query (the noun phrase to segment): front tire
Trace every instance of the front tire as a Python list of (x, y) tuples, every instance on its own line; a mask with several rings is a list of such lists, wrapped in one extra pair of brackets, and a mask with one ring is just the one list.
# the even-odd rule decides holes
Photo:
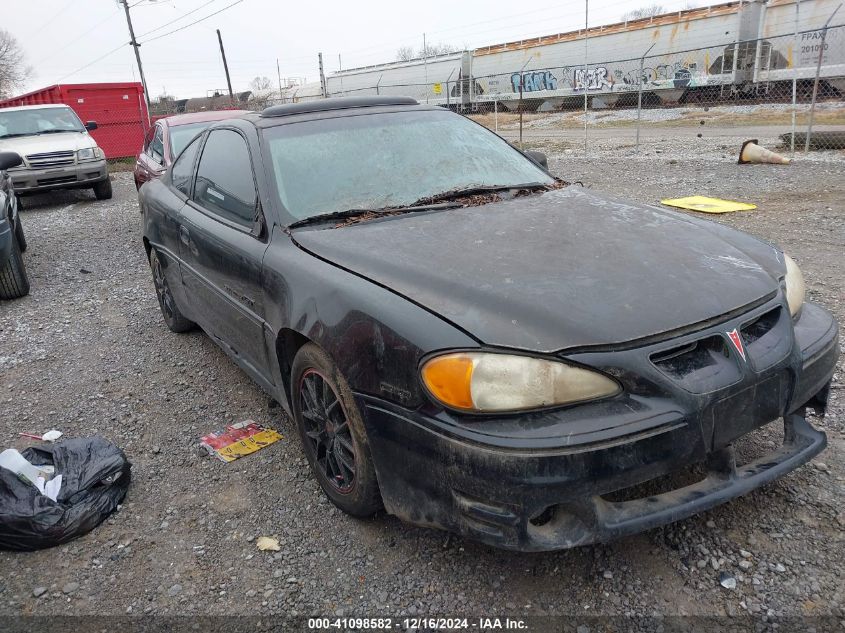
[(183, 316), (177, 305), (164, 272), (158, 253), (153, 249), (150, 253), (150, 266), (152, 271), (154, 284), (161, 312), (165, 322), (169, 329), (176, 333), (187, 332), (195, 327), (195, 323)]
[(97, 200), (104, 200), (111, 199), (113, 194), (111, 179), (108, 176), (106, 180), (97, 183), (92, 187)]
[(348, 384), (335, 364), (325, 352), (313, 343), (307, 343), (299, 351), (294, 359), (291, 374), (291, 389), (294, 415), (307, 459), (323, 491), (336, 507), (350, 515), (363, 518), (371, 516), (383, 507), (375, 471), (362, 418)]
[(28, 295), (30, 290), (30, 286), (17, 238), (12, 240), (11, 252), (8, 261), (0, 265), (0, 299), (15, 299)]

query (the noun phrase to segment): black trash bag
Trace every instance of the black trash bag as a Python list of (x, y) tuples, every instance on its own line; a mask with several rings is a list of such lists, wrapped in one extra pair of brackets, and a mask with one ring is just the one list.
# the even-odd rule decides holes
[(111, 514), (125, 497), (130, 481), (130, 464), (121, 449), (101, 437), (66, 440), (54, 445), (26, 448), (21, 454), (34, 465), (54, 465), (56, 475), (61, 474), (63, 479), (56, 502), (41, 494), (34, 486), (23, 481), (6, 468), (0, 468), (0, 548), (26, 551), (56, 546), (91, 531)]

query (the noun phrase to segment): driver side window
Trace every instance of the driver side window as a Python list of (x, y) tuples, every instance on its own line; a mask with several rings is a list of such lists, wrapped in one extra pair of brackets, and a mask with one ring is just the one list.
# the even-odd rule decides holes
[(257, 197), (249, 152), (245, 139), (237, 132), (227, 129), (217, 129), (211, 131), (202, 153), (197, 171), (196, 184), (194, 194), (195, 201), (210, 213), (245, 227), (250, 227), (255, 220)]

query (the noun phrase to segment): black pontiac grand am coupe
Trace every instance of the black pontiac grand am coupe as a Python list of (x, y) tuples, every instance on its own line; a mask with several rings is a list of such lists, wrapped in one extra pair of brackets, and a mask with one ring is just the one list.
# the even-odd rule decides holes
[[(520, 152), (493, 133), (457, 114), (405, 98), (339, 98), (280, 106), (214, 124), (189, 144), (162, 179), (140, 188), (144, 241), (165, 322), (177, 333), (198, 325), (293, 416), (314, 474), (330, 500), (349, 514), (366, 517), (382, 508), (414, 524), (443, 527), (496, 546), (526, 551), (565, 548), (626, 535), (682, 518), (736, 497), (791, 471), (823, 450), (827, 438), (804, 419), (807, 406), (823, 410), (839, 350), (837, 323), (826, 310), (805, 301), (803, 277), (793, 260), (773, 246), (736, 230), (689, 216), (618, 200), (578, 186), (566, 187), (547, 172), (543, 155)], [(784, 445), (748, 463), (738, 463), (734, 442), (757, 428), (782, 418)], [(701, 473), (696, 482), (642, 497), (625, 490), (694, 465)]]

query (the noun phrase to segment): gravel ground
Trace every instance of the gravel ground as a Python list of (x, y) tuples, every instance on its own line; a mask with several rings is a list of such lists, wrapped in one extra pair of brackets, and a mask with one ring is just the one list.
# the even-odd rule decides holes
[[(844, 615), (845, 399), (840, 365), (828, 417), (813, 421), (828, 433), (830, 447), (813, 463), (760, 490), (701, 515), (613, 543), (561, 552), (530, 555), (498, 551), (436, 531), (408, 526), (387, 515), (361, 522), (340, 514), (325, 499), (310, 474), (291, 421), (203, 334), (172, 335), (162, 323), (140, 240), (138, 207), (130, 173), (115, 174), (115, 200), (97, 203), (87, 191), (29, 198), (22, 218), (31, 246), (25, 257), (34, 289), (28, 298), (0, 304), (0, 446), (26, 447), (16, 433), (59, 428), (71, 437), (100, 433), (123, 447), (133, 464), (133, 482), (123, 507), (94, 532), (60, 548), (31, 553), (0, 552), (0, 610), (6, 614), (229, 614), (488, 615), (492, 614), (653, 615)], [(696, 193), (756, 202), (758, 211), (715, 218), (784, 246), (803, 266), (810, 298), (830, 307), (845, 324), (845, 161), (799, 161), (789, 167), (737, 166), (733, 157), (691, 155), (683, 146), (635, 156), (610, 146), (588, 159), (567, 154), (553, 141), (548, 143), (551, 169), (564, 178), (645, 202)], [(285, 439), (247, 458), (227, 465), (201, 454), (195, 446), (199, 435), (246, 418), (274, 424)], [(254, 541), (265, 535), (279, 538), (281, 552), (259, 552)], [(723, 572), (736, 579), (735, 589), (719, 585)]]

